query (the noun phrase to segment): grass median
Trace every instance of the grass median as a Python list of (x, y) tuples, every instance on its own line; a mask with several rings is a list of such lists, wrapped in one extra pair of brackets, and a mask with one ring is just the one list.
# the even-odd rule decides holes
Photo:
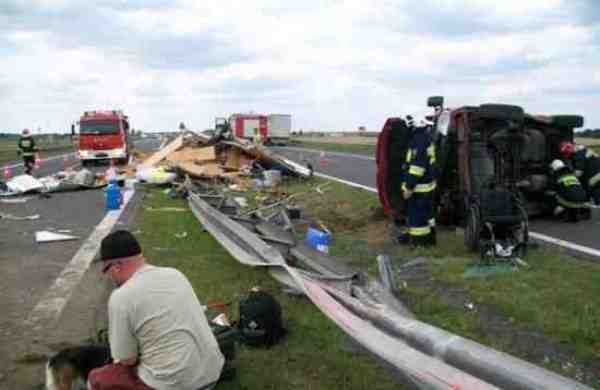
[[(264, 269), (249, 268), (238, 263), (204, 230), (189, 210), (182, 212), (171, 212), (150, 211), (145, 208), (178, 207), (188, 208), (186, 201), (168, 199), (160, 190), (153, 190), (148, 194), (138, 220), (137, 232), (147, 257), (153, 264), (175, 267), (183, 272), (190, 280), (203, 304), (215, 301), (231, 302), (230, 315), (237, 319), (237, 303), (252, 286), (259, 286), (275, 295), (282, 305), (285, 323), (289, 333), (282, 343), (269, 349), (253, 349), (242, 347), (238, 350), (236, 379), (220, 384), (217, 389), (399, 389), (398, 385), (371, 358), (348, 349), (348, 340), (341, 330), (306, 299), (281, 294), (280, 287)], [(185, 238), (177, 238), (174, 234), (188, 232)]]
[[(376, 255), (382, 253), (390, 255), (397, 266), (420, 257), (426, 260), (416, 273), (410, 269), (399, 271), (396, 276), (400, 288), (398, 295), (420, 319), (450, 331), (594, 385), (600, 385), (600, 302), (600, 275), (598, 265), (576, 260), (559, 252), (542, 248), (533, 250), (526, 259), (531, 268), (484, 278), (467, 279), (463, 277), (464, 270), (477, 259), (465, 249), (461, 231), (440, 229), (438, 247), (430, 250), (412, 250), (394, 244), (390, 238), (388, 219), (381, 213), (377, 195), (337, 183), (324, 184), (319, 178), (304, 182), (294, 182), (281, 188), (288, 194), (297, 193), (296, 204), (302, 208), (306, 218), (320, 221), (332, 231), (334, 239), (330, 249), (331, 254), (377, 275)], [(291, 335), (284, 344), (267, 351), (242, 349), (240, 375), (232, 388), (241, 384), (271, 388), (330, 388), (335, 383), (347, 383), (346, 388), (394, 387), (389, 376), (367, 357), (345, 352), (345, 336), (307, 300), (282, 295), (277, 285), (264, 270), (252, 269), (238, 264), (202, 229), (191, 213), (162, 213), (145, 210), (140, 219), (141, 239), (149, 258), (158, 264), (176, 266), (189, 276), (203, 301), (222, 300), (236, 302), (252, 285), (260, 285), (276, 294), (283, 304)], [(152, 191), (146, 203), (154, 208), (166, 206), (185, 206), (184, 202), (169, 200), (159, 191)], [(266, 377), (260, 375), (261, 367), (272, 364), (277, 375)], [(175, 234), (184, 231), (189, 234), (185, 239), (176, 239)], [(253, 200), (255, 193), (244, 194)], [(320, 193), (314, 190), (320, 184)]]
[[(71, 152), (75, 150), (72, 142), (68, 141), (59, 141), (57, 142), (47, 143), (41, 142), (36, 146), (39, 148), (42, 159), (53, 156)], [(16, 161), (20, 161), (21, 157), (17, 153), (17, 141), (0, 140), (0, 163), (4, 163)]]
[(350, 144), (336, 143), (334, 139), (328, 140), (326, 139), (322, 141), (302, 140), (293, 140), (290, 142), (290, 146), (307, 148), (312, 149), (317, 149), (327, 151), (346, 153), (357, 154), (375, 157), (376, 144)]

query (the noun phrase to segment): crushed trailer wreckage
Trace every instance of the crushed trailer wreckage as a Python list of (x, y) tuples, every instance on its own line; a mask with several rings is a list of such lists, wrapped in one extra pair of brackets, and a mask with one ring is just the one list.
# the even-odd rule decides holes
[(285, 217), (288, 208), (285, 201), (276, 203), (264, 213), (259, 209), (242, 214), (227, 196), (187, 183), (189, 207), (203, 226), (239, 263), (256, 267), (266, 267), (273, 277), (289, 289), (305, 295), (331, 320), (386, 367), (391, 369), (395, 377), (412, 389), (444, 389), (461, 388), (494, 389), (498, 388), (517, 389), (591, 389), (584, 385), (514, 357), (424, 323), (414, 318), (384, 285), (328, 255), (310, 248), (295, 239), (289, 216)]
[[(278, 170), (284, 175), (307, 177), (312, 176), (312, 169), (285, 158), (260, 145), (255, 145), (245, 140), (235, 138), (222, 140), (211, 139), (189, 132), (178, 136), (158, 151), (140, 163), (137, 167), (139, 180), (151, 183), (163, 184), (150, 178), (162, 172), (171, 172), (197, 179), (210, 179), (221, 180), (243, 186), (250, 186), (248, 178), (253, 170)], [(174, 176), (167, 181), (174, 181)], [(139, 174), (145, 172), (144, 176)]]

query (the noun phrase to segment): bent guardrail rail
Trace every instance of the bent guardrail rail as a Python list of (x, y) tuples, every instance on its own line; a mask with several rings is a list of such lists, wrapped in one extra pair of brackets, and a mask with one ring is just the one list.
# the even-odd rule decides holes
[[(330, 274), (325, 277), (289, 266), (281, 254), (274, 248), (268, 245), (252, 232), (211, 206), (196, 194), (190, 193), (188, 200), (193, 213), (210, 234), (240, 263), (251, 266), (265, 266), (276, 279), (286, 285), (302, 292), (329, 318), (354, 340), (390, 368), (408, 386), (415, 389), (491, 389), (546, 390), (569, 389), (592, 390), (587, 386), (517, 358), (411, 318), (393, 305), (386, 303), (389, 299), (376, 300), (376, 296), (363, 286), (353, 286), (339, 289)], [(340, 280), (348, 282), (352, 278), (342, 276)], [(359, 297), (352, 296), (351, 291)]]

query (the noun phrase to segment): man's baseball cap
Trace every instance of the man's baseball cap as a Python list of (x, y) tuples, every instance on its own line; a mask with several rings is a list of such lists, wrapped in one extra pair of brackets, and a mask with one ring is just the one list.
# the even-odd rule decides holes
[(137, 240), (133, 234), (125, 230), (117, 230), (107, 235), (101, 242), (100, 254), (98, 261), (104, 262), (115, 259), (134, 256), (142, 253), (141, 248)]

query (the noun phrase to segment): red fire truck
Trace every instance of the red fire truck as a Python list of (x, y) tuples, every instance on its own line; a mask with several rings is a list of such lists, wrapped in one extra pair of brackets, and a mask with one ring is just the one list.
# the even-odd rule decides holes
[(249, 139), (253, 138), (255, 129), (258, 129), (262, 139), (266, 139), (268, 134), (267, 121), (268, 120), (267, 116), (258, 114), (232, 114), (229, 119), (229, 123), (233, 131), (234, 136), (240, 138), (245, 138)]
[(109, 111), (86, 111), (81, 117), (79, 123), (79, 140), (78, 155), (83, 165), (94, 160), (100, 160), (113, 159), (121, 163), (127, 163), (130, 151), (129, 132), (130, 127), (128, 117), (118, 110), (111, 110)]

